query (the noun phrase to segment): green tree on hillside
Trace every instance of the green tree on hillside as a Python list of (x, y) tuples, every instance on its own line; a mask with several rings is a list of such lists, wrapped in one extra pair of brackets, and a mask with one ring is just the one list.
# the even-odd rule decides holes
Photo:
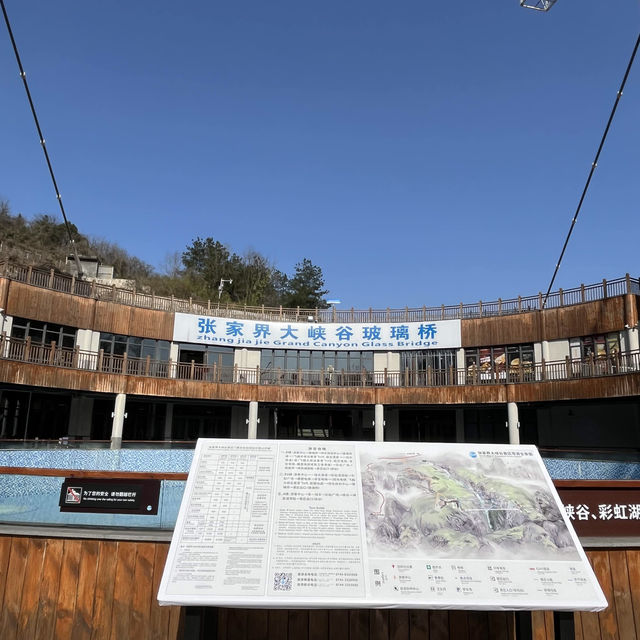
[(329, 291), (324, 289), (325, 285), (324, 279), (321, 268), (313, 264), (308, 258), (304, 258), (301, 262), (297, 263), (295, 269), (295, 274), (287, 280), (286, 295), (284, 301), (284, 306), (291, 307), (298, 307), (310, 309), (327, 307), (327, 303), (324, 297)]

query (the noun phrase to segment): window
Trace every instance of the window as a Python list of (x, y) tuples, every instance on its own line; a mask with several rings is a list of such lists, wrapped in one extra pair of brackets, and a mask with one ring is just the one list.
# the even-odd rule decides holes
[[(261, 381), (266, 382), (296, 384), (351, 384), (358, 385), (367, 383), (367, 376), (362, 374), (370, 374), (373, 370), (373, 351), (320, 351), (264, 349), (261, 353)], [(321, 380), (322, 376), (317, 374), (324, 371), (326, 379)]]
[[(127, 353), (127, 374), (136, 375), (149, 375), (159, 377), (168, 377), (168, 368), (167, 363), (169, 359), (170, 342), (162, 340), (144, 339), (138, 337), (107, 333), (100, 333), (99, 349), (104, 353), (101, 370), (116, 373), (122, 373), (123, 355)], [(149, 358), (149, 367), (145, 366), (147, 357)]]
[(145, 358), (149, 357), (151, 360), (164, 361), (169, 361), (170, 342), (169, 341), (148, 339), (107, 333), (100, 333), (99, 349), (103, 350), (105, 355), (116, 355), (121, 356), (127, 353), (128, 358)]
[(465, 365), (467, 376), (475, 377), (479, 381), (490, 381), (496, 379), (506, 379), (510, 377), (519, 378), (524, 376), (528, 378), (532, 376), (534, 371), (534, 353), (533, 344), (525, 344), (521, 345), (513, 345), (465, 349)]
[(177, 377), (182, 378), (191, 378), (214, 381), (232, 382), (234, 370), (234, 348), (214, 345), (180, 344), (179, 349)]
[(407, 351), (401, 352), (401, 368), (406, 377), (408, 372), (408, 384), (413, 385), (425, 385), (429, 386), (436, 385), (455, 384), (456, 376), (456, 351), (452, 349), (435, 349), (437, 350)]
[(261, 370), (278, 369), (286, 371), (314, 371), (329, 370), (349, 372), (359, 372), (364, 371), (369, 372), (373, 370), (373, 352), (326, 351), (284, 350), (276, 350), (264, 349), (261, 353)]
[(588, 360), (592, 358), (599, 359), (619, 355), (620, 351), (620, 341), (618, 333), (614, 333), (586, 336), (570, 340), (571, 359), (579, 359)]
[(73, 349), (75, 345), (76, 332), (76, 328), (72, 327), (20, 318), (14, 318), (11, 334), (11, 338), (23, 339), (30, 338), (33, 345), (49, 345), (54, 341), (58, 347)]

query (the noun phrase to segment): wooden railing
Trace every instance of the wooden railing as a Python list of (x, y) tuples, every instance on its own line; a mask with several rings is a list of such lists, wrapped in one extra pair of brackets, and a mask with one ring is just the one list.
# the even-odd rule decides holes
[[(245, 318), (276, 321), (304, 321), (311, 317), (316, 322), (415, 322), (455, 319), (467, 319), (517, 314), (542, 309), (544, 300), (543, 294), (486, 302), (481, 301), (468, 304), (460, 303), (456, 305), (397, 309), (314, 309), (255, 306), (227, 304), (220, 306), (217, 302), (157, 296), (151, 292), (117, 287), (79, 279), (74, 276), (0, 261), (0, 276), (35, 286), (89, 298), (109, 301), (142, 308), (173, 312), (180, 312), (212, 316)], [(626, 294), (640, 295), (640, 279), (631, 277), (627, 273), (625, 277), (553, 292), (549, 296), (543, 308), (564, 307)]]
[(232, 384), (338, 387), (436, 387), (458, 385), (472, 385), (511, 384), (593, 378), (640, 372), (640, 351), (625, 352), (606, 357), (595, 357), (549, 361), (513, 366), (496, 366), (478, 369), (474, 367), (459, 369), (454, 368), (394, 371), (386, 370), (372, 372), (365, 370), (349, 371), (332, 369), (312, 370), (286, 370), (267, 368), (224, 367), (217, 364), (206, 365), (189, 362), (159, 361), (148, 358), (130, 358), (127, 354), (117, 355), (73, 349), (59, 348), (54, 341), (48, 345), (33, 344), (29, 338), (22, 340), (1, 336), (0, 341), (0, 359), (102, 373)]

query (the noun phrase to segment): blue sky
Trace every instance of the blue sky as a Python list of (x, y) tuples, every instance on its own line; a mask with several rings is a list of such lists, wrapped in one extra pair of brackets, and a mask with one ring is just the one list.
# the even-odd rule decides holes
[[(640, 4), (632, 0), (560, 0), (548, 14), (521, 9), (517, 0), (441, 2), (310, 2), (306, 0), (170, 3), (165, 0), (99, 3), (74, 0), (5, 0), (68, 215), (84, 233), (113, 241), (155, 266), (199, 236), (212, 236), (238, 253), (255, 248), (288, 274), (304, 256), (322, 267), (331, 297), (341, 298), (343, 308), (426, 306), (529, 295), (546, 289), (638, 33)], [(637, 253), (640, 224), (640, 63), (636, 62), (555, 286), (567, 287), (640, 272)], [(4, 25), (0, 26), (0, 199), (8, 200), (14, 214), (59, 213)]]

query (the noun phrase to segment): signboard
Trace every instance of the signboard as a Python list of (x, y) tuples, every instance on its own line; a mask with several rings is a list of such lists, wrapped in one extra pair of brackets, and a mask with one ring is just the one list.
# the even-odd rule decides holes
[(313, 441), (264, 441), (200, 439), (196, 449), (158, 595), (161, 604), (278, 608), (377, 607), (421, 608), (601, 610), (607, 603), (561, 504), (535, 446)]
[(160, 481), (147, 479), (139, 480), (114, 479), (92, 480), (73, 478), (66, 478), (61, 489), (59, 505), (62, 512), (96, 513), (114, 513), (140, 515), (157, 515), (160, 489)]
[(258, 320), (240, 320), (175, 313), (173, 342), (209, 344), (247, 348), (319, 350), (379, 351), (459, 348), (461, 344), (460, 320), (452, 320), (429, 322), (385, 323), (287, 323)]
[(590, 488), (584, 487), (560, 487), (558, 491), (567, 515), (579, 536), (608, 537), (618, 537), (622, 536), (637, 537), (640, 533), (640, 486), (607, 488), (599, 487)]

